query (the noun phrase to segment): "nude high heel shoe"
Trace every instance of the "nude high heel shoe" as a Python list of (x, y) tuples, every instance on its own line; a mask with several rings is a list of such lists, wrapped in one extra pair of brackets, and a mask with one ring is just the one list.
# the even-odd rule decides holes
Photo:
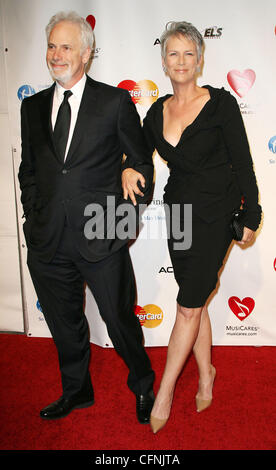
[[(205, 399), (203, 399), (197, 394), (195, 398), (196, 400), (196, 406), (197, 412), (201, 412), (209, 407), (211, 407), (210, 406), (212, 402), (212, 398), (207, 400)], [(216, 370), (214, 366), (212, 365), (211, 364), (213, 380), (212, 388), (213, 387), (214, 382), (216, 374)]]
[(161, 419), (157, 418), (152, 415), (150, 417), (150, 425), (153, 433), (155, 434), (163, 428), (166, 424), (168, 420), (168, 418), (166, 419)]
[[(172, 391), (170, 398), (169, 396), (170, 401), (169, 406), (169, 414), (167, 418), (159, 418), (155, 417), (151, 412), (150, 419), (150, 426), (152, 430), (153, 433), (155, 434), (161, 430), (166, 424), (169, 418), (172, 404), (173, 396), (174, 391)], [(158, 399), (158, 393), (155, 401), (155, 405)], [(154, 413), (154, 406), (152, 410)]]

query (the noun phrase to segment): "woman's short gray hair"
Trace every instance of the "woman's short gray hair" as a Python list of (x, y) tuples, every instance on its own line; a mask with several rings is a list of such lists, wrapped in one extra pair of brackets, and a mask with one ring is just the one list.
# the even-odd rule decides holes
[(89, 23), (75, 12), (71, 11), (72, 12), (65, 12), (61, 11), (53, 16), (46, 27), (46, 31), (47, 41), (49, 40), (49, 37), (52, 30), (57, 24), (63, 21), (72, 22), (70, 23), (78, 24), (80, 28), (82, 44), (82, 53), (87, 48), (93, 50), (95, 41), (94, 33)]
[(194, 42), (196, 46), (197, 51), (197, 55), (198, 61), (202, 55), (204, 43), (203, 38), (200, 32), (190, 23), (184, 21), (180, 22), (170, 21), (172, 22), (167, 23), (166, 28), (162, 35), (160, 39), (161, 47), (161, 54), (163, 58), (165, 58), (166, 52), (166, 47), (168, 39), (173, 36), (177, 36), (181, 35)]

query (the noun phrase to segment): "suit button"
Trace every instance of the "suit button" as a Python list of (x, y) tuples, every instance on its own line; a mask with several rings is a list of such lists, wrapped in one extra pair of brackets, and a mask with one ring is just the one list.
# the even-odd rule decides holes
[(68, 173), (68, 170), (64, 169), (62, 170), (62, 174), (64, 174), (64, 175)]

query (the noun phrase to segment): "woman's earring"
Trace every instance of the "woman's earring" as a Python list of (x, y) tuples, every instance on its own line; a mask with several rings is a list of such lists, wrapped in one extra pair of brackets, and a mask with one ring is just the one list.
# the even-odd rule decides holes
[(162, 65), (163, 70), (165, 74), (167, 73), (167, 69), (165, 65)]

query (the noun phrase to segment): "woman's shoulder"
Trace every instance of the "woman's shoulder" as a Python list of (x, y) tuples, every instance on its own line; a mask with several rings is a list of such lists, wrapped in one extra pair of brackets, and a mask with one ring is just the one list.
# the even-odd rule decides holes
[(217, 100), (225, 102), (225, 101), (230, 102), (235, 102), (236, 100), (236, 98), (232, 95), (230, 91), (227, 90), (223, 87), (217, 88), (219, 87), (214, 87), (210, 85), (205, 85), (201, 87), (204, 88), (205, 88), (209, 91), (211, 99), (217, 99)]
[(167, 95), (160, 96), (150, 107), (147, 112), (147, 117), (150, 118), (156, 115), (157, 112), (162, 113), (163, 108), (163, 104), (168, 98), (172, 96), (171, 94), (165, 94)]
[(237, 100), (230, 91), (227, 90), (223, 87), (219, 88), (213, 87), (209, 85), (206, 85), (203, 87), (208, 89), (210, 94), (211, 100), (210, 112), (212, 111), (216, 116), (220, 116), (226, 118), (228, 115), (238, 111), (239, 107)]

